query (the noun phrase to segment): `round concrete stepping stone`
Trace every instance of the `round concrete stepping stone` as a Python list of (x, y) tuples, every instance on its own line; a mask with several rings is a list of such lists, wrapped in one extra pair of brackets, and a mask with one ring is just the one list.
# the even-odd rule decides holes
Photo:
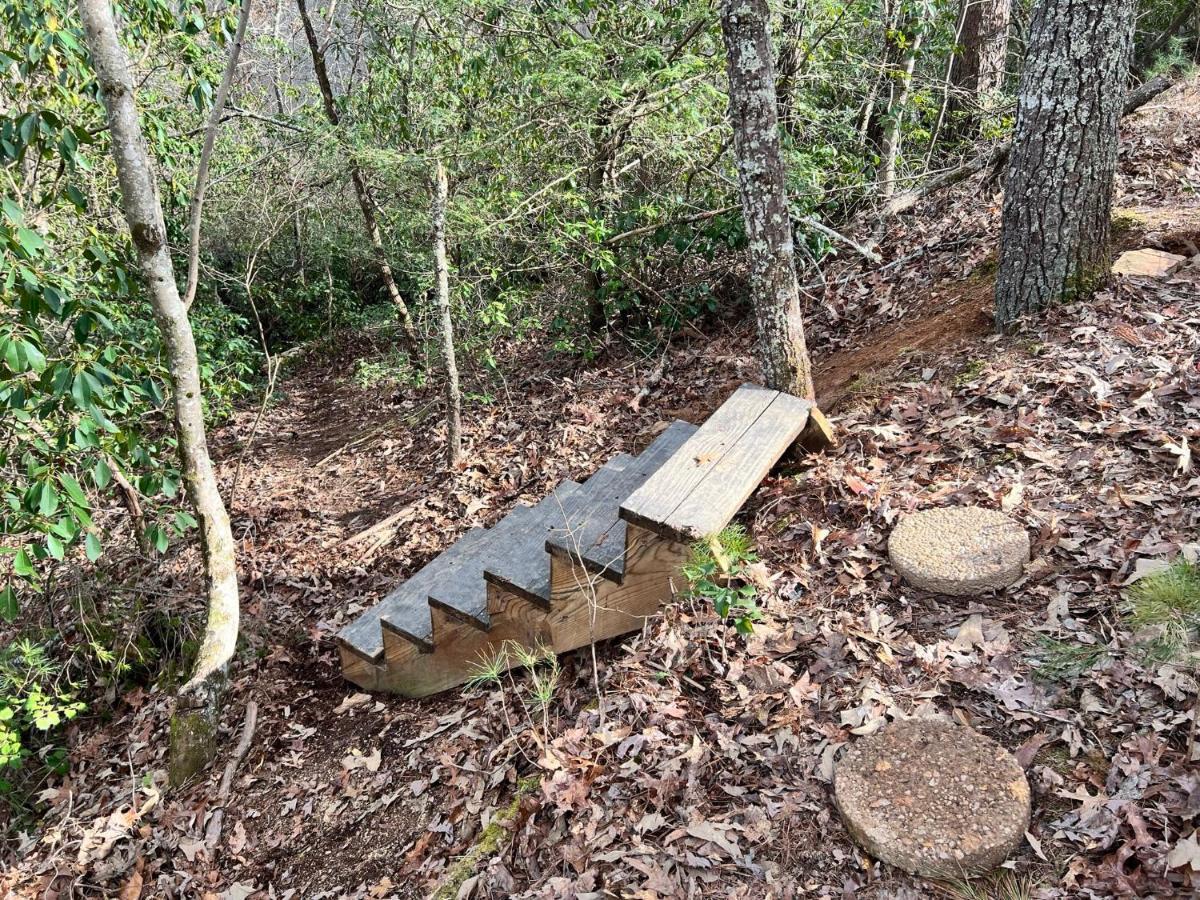
[(906, 581), (915, 587), (952, 596), (975, 596), (1006, 587), (1019, 579), (1030, 555), (1030, 540), (1023, 527), (999, 512), (974, 506), (924, 510), (903, 518), (889, 537), (888, 552), (893, 565)]
[(834, 776), (835, 802), (850, 833), (869, 854), (910, 873), (927, 877), (956, 878), (980, 873), (1001, 864), (1020, 843), (1028, 827), (1031, 808), (1030, 792), (1023, 770), (1013, 755), (990, 739), (966, 727), (933, 719), (911, 719), (893, 724), (855, 743), (836, 766)]

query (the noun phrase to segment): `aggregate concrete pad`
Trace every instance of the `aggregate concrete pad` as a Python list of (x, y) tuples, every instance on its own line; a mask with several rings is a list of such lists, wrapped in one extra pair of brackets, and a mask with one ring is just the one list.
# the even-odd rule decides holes
[(834, 776), (835, 802), (851, 835), (869, 854), (913, 874), (937, 878), (955, 878), (978, 874), (1001, 864), (1020, 844), (1030, 822), (1031, 798), (1025, 774), (1013, 755), (990, 739), (967, 727), (932, 719), (913, 719), (895, 723), (855, 743), (836, 765)]
[(1021, 526), (1001, 513), (980, 507), (968, 506), (925, 510), (903, 518), (889, 537), (888, 550), (892, 564), (907, 582), (915, 587), (953, 596), (975, 596), (1006, 587), (1018, 579), (1029, 559), (1030, 543), (1027, 533)]

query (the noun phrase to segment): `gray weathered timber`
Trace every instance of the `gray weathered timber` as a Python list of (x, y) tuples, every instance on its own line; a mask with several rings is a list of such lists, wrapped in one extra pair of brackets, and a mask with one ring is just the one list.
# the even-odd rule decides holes
[(662, 524), (664, 531), (681, 540), (694, 540), (719, 533), (735, 515), (775, 464), (798, 438), (806, 426), (811, 406), (809, 402), (781, 392), (720, 459), (696, 467), (708, 474), (681, 502)]
[(366, 611), (340, 631), (337, 638), (341, 645), (369, 662), (382, 663), (383, 645), (380, 622), (383, 616), (394, 616), (396, 621), (406, 623), (416, 632), (428, 635), (428, 591), (434, 580), (455, 567), (462, 565), (486, 532), (481, 528), (473, 528), (448, 549), (387, 595), (374, 607)]
[(565, 516), (560, 516), (557, 527), (547, 537), (544, 548), (550, 553), (574, 559), (591, 572), (620, 584), (625, 575), (626, 527), (619, 515), (620, 504), (643, 484), (678, 451), (697, 429), (693, 424), (677, 420), (661, 433), (643, 453), (627, 462), (623, 470), (596, 489), (585, 492), (569, 511), (564, 507)]
[(1055, 302), (1085, 295), (1107, 278), (1110, 252), (1110, 222), (1118, 133), (1131, 50), (1135, 0), (1039, 0), (1029, 26), (1028, 48), (1020, 85), (1016, 133), (1005, 186), (1000, 262), (995, 292), (995, 320), (998, 331), (1010, 329), (1021, 315), (1040, 310)]
[(496, 556), (485, 563), (483, 575), (485, 581), (547, 609), (550, 601), (550, 564), (544, 548), (546, 538), (560, 520), (561, 510), (575, 493), (584, 488), (572, 481), (565, 481), (539, 503), (537, 509), (546, 513), (526, 522), (522, 533), (513, 535), (505, 553)]
[(729, 113), (733, 129), (739, 188), (748, 241), (751, 271), (750, 284), (758, 334), (759, 354), (768, 386), (811, 399), (813, 395), (811, 367), (805, 341), (794, 258), (794, 251), (778, 126), (773, 56), (768, 29), (769, 14), (766, 0), (720, 0), (721, 28), (728, 56)]
[(721, 530), (765, 474), (804, 429), (811, 404), (794, 396), (748, 384), (741, 386), (667, 462), (621, 505), (620, 516), (627, 521), (686, 542)]

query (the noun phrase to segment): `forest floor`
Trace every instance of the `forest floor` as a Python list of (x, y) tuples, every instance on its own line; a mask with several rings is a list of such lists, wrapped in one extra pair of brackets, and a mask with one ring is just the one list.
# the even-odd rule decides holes
[[(18, 897), (425, 897), (533, 773), (542, 784), (518, 802), (513, 840), (465, 885), (459, 897), (665, 897), (1193, 896), (1200, 882), (1200, 764), (1186, 759), (1197, 681), (1183, 666), (1139, 664), (1122, 610), (1122, 586), (1140, 565), (1196, 550), (1200, 484), (1190, 453), (1200, 435), (1200, 260), (1164, 281), (1119, 280), (1089, 303), (1060, 309), (1011, 338), (989, 333), (999, 197), (976, 182), (932, 200), (891, 227), (881, 243), (883, 268), (846, 255), (828, 267), (809, 315), (822, 406), (833, 414), (839, 445), (768, 478), (742, 512), (772, 581), (762, 625), (743, 641), (689, 600), (671, 605), (639, 635), (600, 647), (596, 680), (587, 654), (567, 655), (548, 726), (527, 720), (513, 694), (474, 688), (421, 702), (362, 694), (341, 679), (333, 636), (342, 625), (474, 525), (493, 523), (518, 501), (535, 502), (564, 478), (584, 479), (616, 451), (641, 449), (673, 417), (701, 422), (739, 382), (757, 379), (748, 323), (731, 320), (673, 338), (663, 381), (639, 404), (632, 400), (657, 362), (617, 348), (586, 368), (537, 347), (501, 348), (502, 386), (470, 377), (466, 425), (467, 465), (445, 470), (437, 389), (360, 388), (347, 374), (364, 343), (306, 363), (283, 384), (251, 442), (257, 410), (245, 410), (214, 437), (240, 550), (245, 642), (234, 672), (220, 761), (203, 781), (182, 792), (165, 789), (167, 692), (145, 686), (112, 697), (110, 710), (72, 726), (69, 775), (45, 780), (40, 821), (18, 832), (0, 888)], [(893, 718), (933, 710), (971, 725), (1018, 753), (1034, 792), (1033, 826), (1012, 867), (971, 895), (963, 885), (930, 885), (864, 858), (849, 839), (830, 803), (829, 772), (838, 748)], [(1200, 85), (1193, 81), (1163, 96), (1124, 125), (1119, 176), (1119, 249), (1154, 245), (1196, 254), (1200, 238)], [(900, 513), (946, 503), (978, 503), (1009, 512), (1034, 536), (1034, 563), (1004, 597), (957, 602), (905, 588), (885, 560), (885, 539)], [(237, 776), (216, 847), (202, 837), (248, 699), (258, 702), (258, 731)], [(196, 608), (198, 559), (184, 551), (155, 567), (154, 597), (180, 611)]]

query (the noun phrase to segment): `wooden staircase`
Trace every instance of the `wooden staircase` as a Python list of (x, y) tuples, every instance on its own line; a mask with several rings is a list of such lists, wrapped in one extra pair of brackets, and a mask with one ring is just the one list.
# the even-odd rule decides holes
[(583, 484), (565, 481), (534, 507), (518, 506), (492, 528), (476, 528), (338, 633), (344, 677), (364, 688), (422, 697), (463, 684), (481, 657), (506, 641), (563, 652), (635, 630), (683, 585), (680, 572), (692, 541), (717, 533), (730, 521), (770, 469), (806, 429), (811, 404), (792, 395), (744, 384), (700, 427), (676, 420), (640, 455), (617, 454)]

